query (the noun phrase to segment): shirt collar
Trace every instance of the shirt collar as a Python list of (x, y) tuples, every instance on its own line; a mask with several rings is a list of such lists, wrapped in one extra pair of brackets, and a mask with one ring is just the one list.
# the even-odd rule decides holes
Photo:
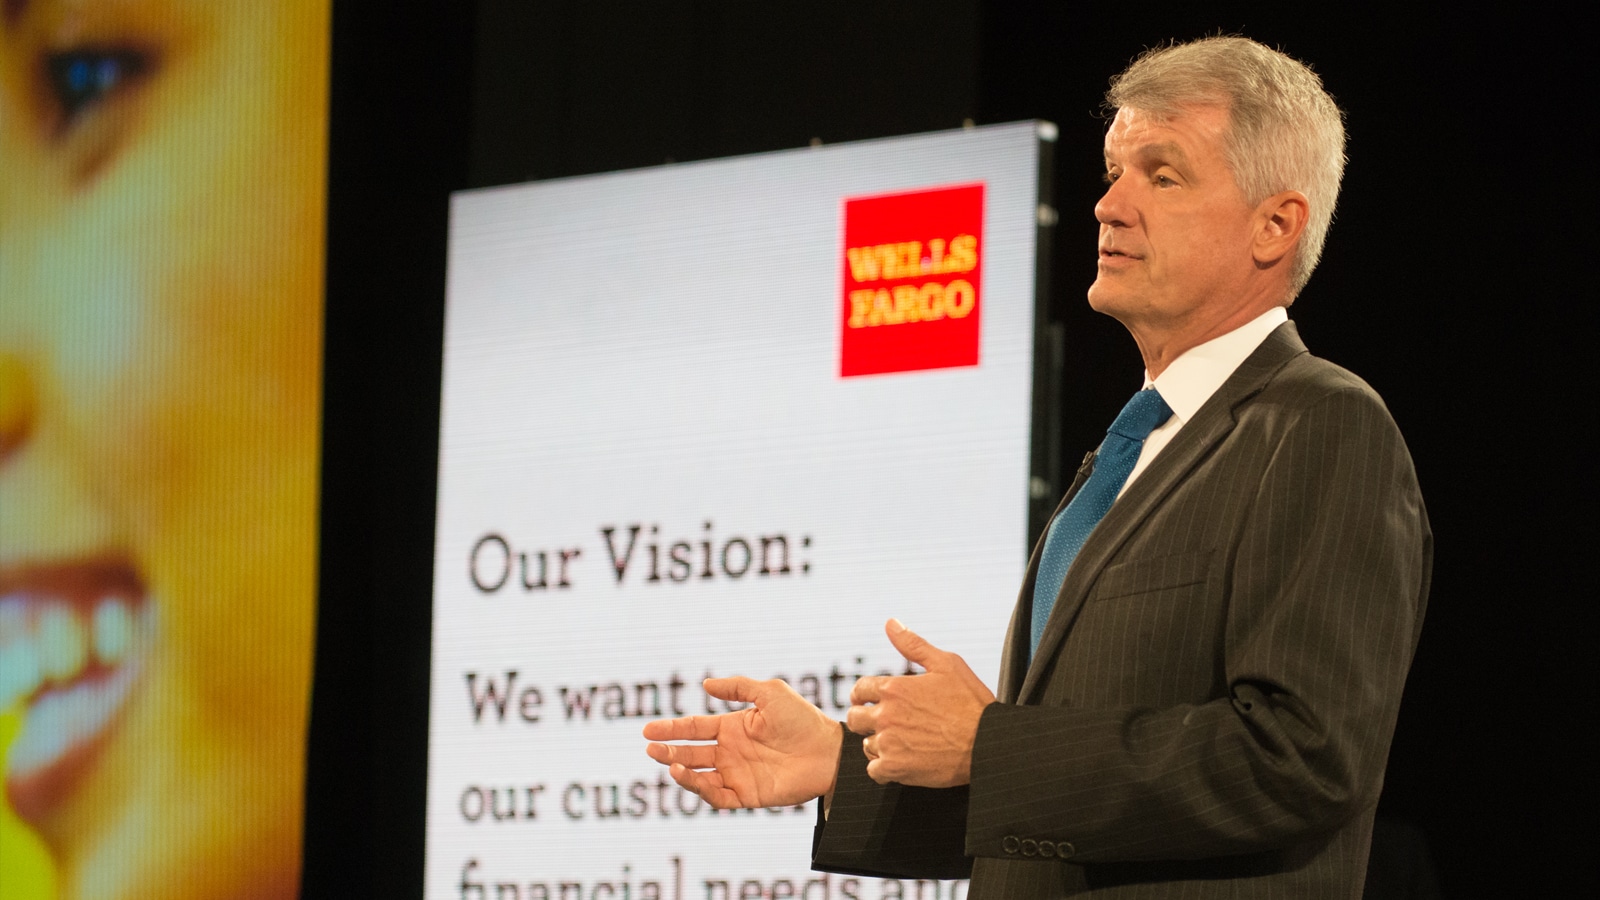
[(1285, 307), (1274, 307), (1232, 331), (1189, 349), (1172, 362), (1153, 382), (1146, 373), (1144, 387), (1155, 387), (1180, 421), (1188, 421), (1233, 373), (1288, 316)]

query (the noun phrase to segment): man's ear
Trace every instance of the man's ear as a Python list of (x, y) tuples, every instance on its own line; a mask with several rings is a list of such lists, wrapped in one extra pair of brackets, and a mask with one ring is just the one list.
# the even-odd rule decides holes
[(1309, 203), (1304, 194), (1293, 189), (1267, 197), (1258, 207), (1256, 213), (1257, 227), (1252, 247), (1253, 256), (1258, 266), (1269, 266), (1276, 263), (1292, 251), (1305, 229), (1309, 212)]

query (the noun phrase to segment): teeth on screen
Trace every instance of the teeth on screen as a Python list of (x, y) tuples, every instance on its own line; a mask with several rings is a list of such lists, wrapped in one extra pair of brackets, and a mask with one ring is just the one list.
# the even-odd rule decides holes
[(20, 640), (26, 636), (27, 620), (26, 606), (22, 599), (15, 597), (6, 597), (0, 600), (0, 647), (4, 647), (15, 641)]
[(105, 664), (115, 664), (123, 659), (131, 643), (133, 635), (133, 620), (127, 605), (120, 598), (110, 597), (99, 602), (94, 609), (92, 623), (93, 645), (95, 656)]
[(5, 712), (18, 701), (27, 697), (37, 690), (42, 681), (39, 659), (33, 643), (20, 638), (0, 640), (0, 713)]
[(100, 600), (86, 618), (68, 604), (50, 601), (30, 601), (14, 596), (0, 597), (0, 714), (28, 699), (48, 683), (64, 684), (83, 674), (92, 656), (108, 667), (123, 663), (133, 651), (138, 625), (133, 609), (125, 598), (110, 594)]
[(63, 681), (77, 674), (87, 662), (88, 645), (82, 622), (65, 607), (51, 603), (42, 610), (37, 623), (37, 645), (41, 670), (48, 680)]

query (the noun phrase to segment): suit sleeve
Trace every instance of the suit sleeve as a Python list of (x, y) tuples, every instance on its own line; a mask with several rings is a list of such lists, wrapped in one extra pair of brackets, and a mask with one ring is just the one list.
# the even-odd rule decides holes
[[(1194, 634), (1195, 645), (1216, 647), (1218, 683), (1191, 703), (1090, 707), (1070, 705), (992, 705), (983, 715), (974, 749), (965, 850), (970, 856), (1015, 857), (1019, 840), (1051, 844), (1077, 862), (1201, 859), (1283, 847), (1332, 832), (1376, 802), (1402, 689), (1427, 595), (1432, 542), (1408, 453), (1382, 402), (1363, 385), (1329, 391), (1296, 414), (1264, 403), (1254, 414), (1278, 419), (1258, 437), (1272, 443), (1256, 476), (1231, 488), (1239, 509), (1237, 530), (1220, 534), (1209, 576), (1220, 602), (1214, 633)], [(1146, 663), (1135, 656), (1107, 663), (1133, 672)]]
[(862, 750), (862, 737), (845, 729), (832, 808), (825, 821), (820, 812), (813, 845), (813, 869), (872, 877), (959, 879), (970, 877), (971, 861), (964, 853), (968, 788), (938, 789), (876, 784), (866, 773), (867, 758)]

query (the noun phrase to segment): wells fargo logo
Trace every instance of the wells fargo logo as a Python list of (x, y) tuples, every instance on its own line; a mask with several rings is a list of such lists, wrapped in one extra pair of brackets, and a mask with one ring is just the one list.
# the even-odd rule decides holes
[(840, 372), (843, 377), (975, 365), (979, 362), (980, 285), (983, 207), (982, 183), (898, 194), (849, 199), (845, 202), (842, 330)]

